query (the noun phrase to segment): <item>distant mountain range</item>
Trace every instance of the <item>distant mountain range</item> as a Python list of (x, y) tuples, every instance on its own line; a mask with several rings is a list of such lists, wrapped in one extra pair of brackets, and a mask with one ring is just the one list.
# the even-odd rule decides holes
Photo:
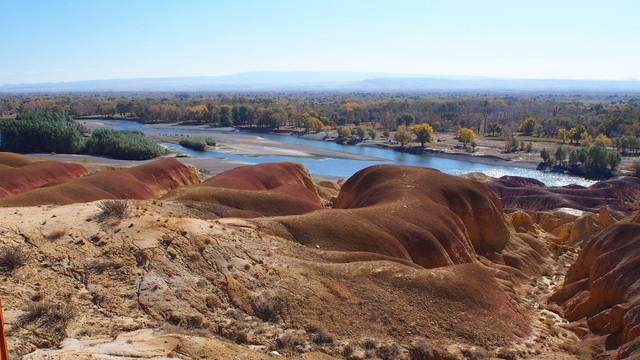
[(96, 80), (88, 81), (0, 85), (0, 93), (78, 92), (163, 91), (349, 91), (376, 92), (423, 91), (445, 92), (458, 91), (517, 91), (556, 92), (569, 91), (592, 92), (640, 92), (640, 81), (636, 80), (619, 81), (597, 80), (527, 79), (514, 79), (462, 76), (434, 76), (382, 73), (332, 72), (248, 72), (225, 76), (154, 78)]

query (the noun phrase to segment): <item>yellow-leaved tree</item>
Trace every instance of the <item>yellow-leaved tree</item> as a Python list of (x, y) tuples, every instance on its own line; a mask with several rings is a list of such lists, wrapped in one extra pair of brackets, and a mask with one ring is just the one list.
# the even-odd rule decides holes
[(412, 125), (411, 130), (416, 137), (416, 140), (421, 143), (421, 147), (425, 147), (424, 146), (426, 142), (431, 142), (432, 140), (433, 129), (430, 125), (426, 123)]
[(470, 129), (466, 128), (461, 128), (458, 132), (458, 141), (463, 143), (463, 147), (465, 147), (466, 149), (467, 144), (471, 143), (476, 139), (476, 135), (474, 131)]

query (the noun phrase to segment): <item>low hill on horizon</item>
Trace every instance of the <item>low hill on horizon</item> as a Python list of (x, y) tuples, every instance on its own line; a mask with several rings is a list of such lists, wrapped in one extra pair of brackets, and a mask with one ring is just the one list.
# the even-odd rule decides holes
[(640, 80), (580, 80), (558, 79), (515, 79), (468, 76), (435, 76), (408, 74), (353, 72), (296, 71), (290, 72), (264, 72), (247, 72), (224, 76), (178, 77), (157, 78), (113, 79), (65, 82), (10, 84), (0, 85), (0, 93), (74, 92), (127, 91), (356, 91), (375, 92), (418, 91), (448, 92), (453, 91), (485, 91), (508, 92), (517, 91), (554, 92), (569, 91), (592, 92), (640, 92)]

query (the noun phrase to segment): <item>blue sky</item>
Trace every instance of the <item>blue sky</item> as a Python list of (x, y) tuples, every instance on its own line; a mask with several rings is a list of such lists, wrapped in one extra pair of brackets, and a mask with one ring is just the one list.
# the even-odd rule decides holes
[(237, 0), (150, 1), (134, 0), (0, 0), (0, 84), (69, 81), (122, 78), (223, 75), (249, 71), (345, 71), (398, 73), (436, 75), (470, 75), (515, 78), (610, 79), (640, 79), (640, 1), (631, 0), (581, 1), (518, 1), (464, 0), (430, 1), (325, 0), (321, 1)]

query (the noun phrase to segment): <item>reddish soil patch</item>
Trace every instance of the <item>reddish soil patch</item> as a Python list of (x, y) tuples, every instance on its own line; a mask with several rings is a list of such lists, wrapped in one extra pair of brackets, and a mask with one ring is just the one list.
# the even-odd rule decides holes
[(219, 216), (226, 217), (249, 217), (272, 216), (302, 214), (323, 208), (322, 202), (319, 197), (316, 187), (308, 171), (301, 164), (285, 162), (239, 167), (217, 175), (198, 185), (177, 189), (166, 195), (164, 199), (197, 201), (213, 204)]
[(571, 321), (585, 321), (590, 331), (594, 334), (593, 341), (600, 346), (600, 350), (607, 350), (613, 354), (617, 353), (617, 358), (637, 358), (640, 354), (640, 214), (636, 214), (633, 218), (614, 224), (589, 240), (575, 262), (569, 270), (562, 288), (553, 294), (550, 300), (561, 305), (567, 318)]
[(84, 167), (78, 164), (47, 161), (39, 161), (19, 167), (11, 167), (0, 169), (0, 197), (4, 197), (17, 194), (32, 189), (39, 187), (45, 184), (63, 179), (82, 176), (88, 174), (88, 170)]
[(426, 268), (432, 268), (470, 262), (474, 259), (475, 253), (486, 254), (502, 250), (510, 239), (510, 233), (504, 218), (499, 200), (486, 186), (478, 182), (445, 174), (433, 169), (392, 165), (380, 165), (367, 168), (355, 174), (345, 183), (334, 203), (334, 209), (313, 212), (300, 216), (289, 216), (260, 222), (268, 231), (301, 243), (328, 249), (361, 253), (373, 253), (412, 262)]
[(571, 208), (598, 213), (601, 207), (607, 207), (611, 215), (618, 219), (628, 216), (633, 212), (640, 209), (640, 179), (633, 177), (617, 177), (599, 182), (587, 188), (576, 185), (569, 185), (561, 187), (547, 187), (542, 183), (534, 179), (511, 176), (504, 176), (500, 178), (485, 183), (500, 196), (505, 211), (510, 212), (521, 210), (528, 212), (535, 212), (546, 211), (564, 207)]
[(10, 167), (19, 167), (30, 164), (36, 162), (43, 161), (29, 156), (14, 153), (6, 152), (0, 152), (0, 164)]
[(42, 187), (1, 199), (0, 205), (7, 206), (32, 206), (44, 204), (65, 204), (94, 201), (102, 199), (136, 199), (157, 198), (176, 187), (192, 184), (200, 181), (199, 175), (194, 168), (186, 166), (174, 159), (163, 159), (131, 168), (107, 170), (79, 178), (68, 179), (48, 184)]

